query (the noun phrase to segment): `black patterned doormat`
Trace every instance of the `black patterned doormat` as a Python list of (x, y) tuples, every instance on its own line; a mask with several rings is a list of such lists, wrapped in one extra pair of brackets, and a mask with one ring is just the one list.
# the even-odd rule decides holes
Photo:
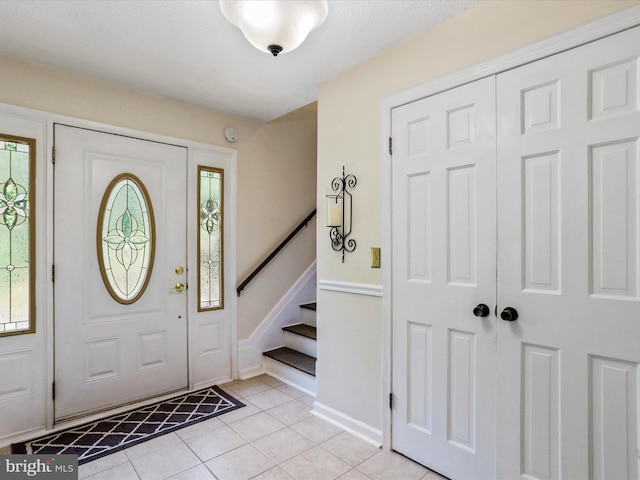
[(54, 433), (26, 442), (11, 445), (13, 454), (78, 454), (78, 463), (82, 464), (157, 437), (246, 406), (218, 387), (214, 386), (138, 409)]

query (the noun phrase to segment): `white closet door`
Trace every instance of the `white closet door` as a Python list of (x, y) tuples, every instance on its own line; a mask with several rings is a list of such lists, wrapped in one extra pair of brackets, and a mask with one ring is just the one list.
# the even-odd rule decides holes
[[(491, 77), (393, 110), (392, 117), (393, 152), (392, 167), (393, 237), (393, 395), (392, 432), (394, 449), (451, 478), (492, 478), (495, 474), (495, 381), (496, 319), (493, 313), (496, 295), (495, 166), (495, 78)], [(487, 317), (475, 317), (473, 311), (477, 304), (485, 304), (491, 312)]]
[(498, 385), (497, 434), (498, 478), (557, 479), (638, 479), (639, 378), (640, 372), (640, 170), (639, 160), (640, 116), (639, 79), (640, 32), (637, 28), (511, 71), (498, 76), (498, 315), (508, 306), (518, 310), (516, 321), (498, 320)]

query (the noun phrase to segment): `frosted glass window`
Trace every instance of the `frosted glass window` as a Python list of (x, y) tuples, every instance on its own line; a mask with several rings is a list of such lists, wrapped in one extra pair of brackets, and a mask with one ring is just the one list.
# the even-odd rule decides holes
[(106, 288), (113, 299), (120, 303), (131, 304), (138, 300), (146, 289), (153, 267), (155, 248), (155, 228), (152, 204), (144, 184), (134, 175), (126, 173), (115, 177), (105, 191), (98, 216), (97, 238), (99, 267)]
[(214, 168), (198, 166), (198, 194), (199, 208), (198, 229), (199, 233), (198, 238), (198, 310), (202, 311), (223, 308), (223, 170)]
[(35, 270), (30, 266), (35, 265), (34, 245), (35, 239), (34, 199), (35, 167), (35, 140), (7, 136), (0, 134), (0, 335), (11, 335), (35, 332)]

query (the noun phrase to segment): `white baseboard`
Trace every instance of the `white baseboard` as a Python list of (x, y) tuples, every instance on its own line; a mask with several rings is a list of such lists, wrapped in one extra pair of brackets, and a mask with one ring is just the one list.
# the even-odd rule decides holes
[(293, 323), (291, 318), (301, 318), (300, 305), (315, 297), (316, 291), (316, 262), (314, 261), (305, 271), (283, 297), (263, 320), (249, 338), (238, 342), (238, 362), (240, 378), (248, 378), (265, 372), (262, 352), (283, 345), (284, 338), (281, 328), (286, 325)]
[(315, 401), (311, 413), (322, 419), (331, 423), (357, 437), (378, 448), (382, 448), (383, 442), (383, 434), (382, 430), (376, 429), (360, 421)]
[(261, 375), (266, 372), (265, 368), (263, 364), (261, 364), (248, 368), (239, 370), (239, 379), (244, 380)]
[(7, 435), (7, 436), (0, 437), (0, 448), (5, 448), (9, 446), (14, 443), (25, 442), (34, 438), (35, 438), (51, 432), (46, 430), (45, 425), (37, 427), (20, 432)]
[(214, 380), (209, 380), (201, 382), (194, 384), (190, 391), (194, 391), (210, 387), (216, 385), (220, 385), (232, 381), (232, 378), (229, 376), (224, 376), (218, 378)]

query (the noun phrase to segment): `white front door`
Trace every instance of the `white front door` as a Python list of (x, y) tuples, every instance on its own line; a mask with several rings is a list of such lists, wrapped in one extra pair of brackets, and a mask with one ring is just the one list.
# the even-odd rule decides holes
[(393, 349), (393, 382), (392, 445), (394, 449), (451, 478), (492, 478), (495, 474), (495, 394), (496, 319), (493, 313), (496, 297), (495, 164), (495, 78), (492, 77), (394, 109), (392, 115), (393, 155), (392, 161), (393, 249), (392, 283)]
[(498, 321), (498, 477), (536, 479), (637, 479), (640, 411), (640, 84), (640, 28), (634, 29), (511, 71), (498, 76), (498, 313), (511, 306), (519, 313), (516, 321)]
[[(186, 182), (187, 148), (55, 124), (55, 240), (55, 416), (57, 420), (107, 408), (187, 387), (186, 292), (175, 286), (186, 282)], [(139, 181), (124, 210), (118, 200), (111, 209), (106, 197), (112, 180), (123, 174)], [(110, 271), (126, 269), (127, 285), (109, 284)], [(132, 282), (134, 263), (146, 254), (154, 263), (135, 271), (137, 282)], [(113, 230), (107, 234), (97, 228), (102, 220), (113, 223)], [(152, 210), (145, 221), (136, 220), (135, 212)], [(100, 265), (99, 258), (109, 246), (113, 247)], [(131, 286), (131, 295), (125, 295)]]

